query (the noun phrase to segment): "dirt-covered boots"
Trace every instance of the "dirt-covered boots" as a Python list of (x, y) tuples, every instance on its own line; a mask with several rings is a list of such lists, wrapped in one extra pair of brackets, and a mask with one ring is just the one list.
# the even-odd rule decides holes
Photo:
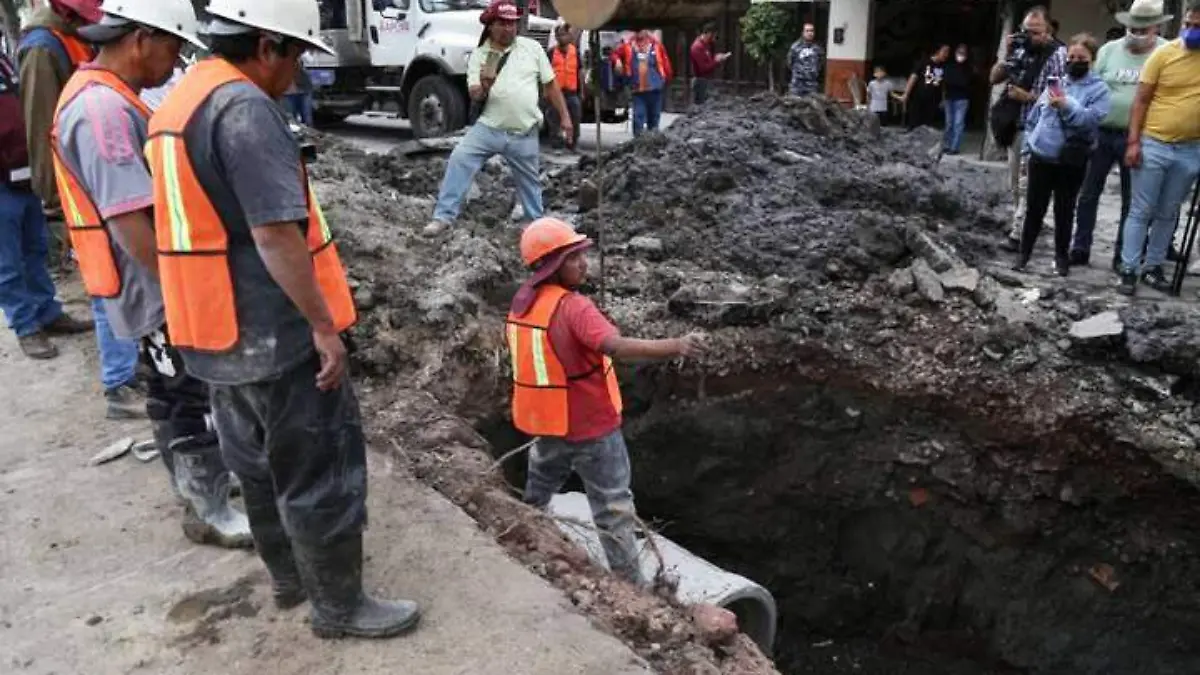
[(286, 610), (302, 604), (307, 598), (293, 553), (291, 543), (282, 524), (276, 505), (276, 495), (270, 481), (246, 480), (242, 485), (242, 496), (250, 522), (255, 548), (271, 576), (273, 600), (279, 609)]
[(196, 543), (211, 544), (227, 548), (251, 548), (253, 543), (247, 516), (233, 507), (230, 501), (232, 475), (224, 465), (218, 445), (204, 437), (193, 436), (177, 439), (169, 445), (176, 483), (186, 502), (183, 527), (185, 536)]
[(416, 603), (408, 600), (392, 601), (378, 600), (367, 595), (362, 589), (362, 534), (355, 534), (335, 540), (327, 545), (292, 543), (312, 608), (311, 627), (317, 637), (329, 639), (345, 637), (380, 638), (394, 637), (416, 626), (420, 618), (420, 609)]
[(174, 468), (173, 457), (170, 447), (171, 442), (174, 436), (174, 428), (171, 422), (166, 420), (152, 420), (152, 426), (153, 436), (156, 448), (167, 472), (170, 489), (176, 500), (181, 505), (185, 505), (186, 501), (179, 490)]

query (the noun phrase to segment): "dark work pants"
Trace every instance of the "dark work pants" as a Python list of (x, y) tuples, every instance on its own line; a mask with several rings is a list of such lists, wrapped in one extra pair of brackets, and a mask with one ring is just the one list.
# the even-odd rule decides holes
[[(582, 102), (578, 92), (564, 92), (563, 93), (565, 103), (573, 125), (573, 136), (571, 140), (571, 147), (576, 147), (581, 133), (582, 111)], [(556, 139), (559, 143), (563, 140), (561, 136), (559, 116), (557, 111), (552, 105), (547, 107), (546, 123), (552, 139)]]
[(240, 478), (248, 516), (257, 539), (262, 531), (282, 529), (291, 541), (316, 546), (328, 545), (346, 537), (361, 533), (366, 524), (366, 453), (358, 402), (348, 376), (335, 391), (321, 392), (314, 383), (320, 364), (315, 356), (273, 381), (234, 386), (212, 385), (212, 406), (226, 465)]
[(709, 97), (711, 84), (711, 79), (697, 77), (692, 80), (693, 92), (693, 103), (696, 105), (702, 105), (706, 103)]
[(147, 415), (153, 422), (169, 422), (170, 432), (166, 442), (189, 437), (198, 437), (210, 444), (216, 444), (216, 435), (209, 428), (207, 417), (210, 412), (209, 390), (205, 383), (187, 374), (179, 353), (169, 342), (164, 329), (160, 329), (140, 340), (140, 358), (151, 374), (147, 380)]
[(1059, 260), (1067, 260), (1072, 234), (1076, 202), (1084, 177), (1086, 166), (1063, 165), (1044, 161), (1031, 155), (1028, 162), (1028, 182), (1025, 219), (1021, 240), (1021, 254), (1023, 259), (1028, 259), (1032, 254), (1033, 248), (1041, 229), (1042, 222), (1053, 198), (1055, 222), (1055, 257)]
[(1120, 166), (1120, 180), (1121, 202), (1120, 221), (1117, 225), (1117, 236), (1114, 258), (1118, 260), (1122, 248), (1124, 224), (1129, 211), (1131, 183), (1130, 171), (1124, 164), (1124, 156), (1126, 149), (1126, 131), (1101, 128), (1099, 132), (1097, 147), (1092, 152), (1078, 202), (1075, 231), (1071, 249), (1090, 253), (1097, 220), (1098, 206), (1108, 177), (1114, 165)]

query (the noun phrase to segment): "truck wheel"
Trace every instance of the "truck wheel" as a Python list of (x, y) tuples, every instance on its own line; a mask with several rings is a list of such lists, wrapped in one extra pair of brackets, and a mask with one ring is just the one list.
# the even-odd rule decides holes
[(415, 138), (424, 138), (440, 136), (454, 132), (466, 124), (467, 102), (464, 96), (453, 83), (440, 75), (428, 75), (418, 81), (408, 95), (408, 116)]

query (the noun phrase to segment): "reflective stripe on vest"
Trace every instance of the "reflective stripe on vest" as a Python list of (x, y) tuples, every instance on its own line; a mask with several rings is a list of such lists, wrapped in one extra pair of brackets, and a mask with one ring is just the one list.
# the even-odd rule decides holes
[(512, 411), (514, 426), (525, 433), (534, 436), (563, 437), (569, 432), (569, 403), (568, 392), (572, 382), (598, 376), (605, 378), (610, 401), (618, 415), (622, 412), (623, 406), (618, 383), (611, 359), (606, 356), (589, 372), (569, 377), (554, 351), (549, 332), (550, 323), (561, 302), (570, 292), (559, 286), (546, 284), (539, 288), (537, 297), (527, 313), (519, 317), (509, 314), (506, 323), (506, 337), (512, 361), (513, 391)]
[(63, 110), (90, 86), (104, 86), (118, 93), (146, 119), (150, 118), (150, 110), (121, 78), (111, 71), (89, 67), (76, 71), (67, 82), (57, 104), (50, 142), (56, 182), (63, 206), (69, 236), (74, 249), (86, 290), (92, 297), (111, 298), (120, 295), (122, 284), (119, 269), (114, 257), (111, 238), (106, 225), (94, 202), (80, 180), (74, 174), (62, 156), (58, 121)]
[[(217, 88), (235, 82), (250, 82), (241, 72), (221, 58), (210, 58), (191, 67), (166, 97), (150, 122), (150, 137), (146, 150), (154, 183), (155, 221), (161, 283), (169, 338), (176, 347), (218, 353), (235, 348), (240, 335), (230, 263), (227, 231), (212, 201), (200, 183), (186, 145), (184, 133), (199, 108)], [(338, 332), (347, 329), (357, 321), (353, 298), (328, 224), (303, 165), (299, 179), (306, 185), (308, 206), (307, 244), (312, 258), (314, 275)]]
[(77, 68), (81, 65), (90, 61), (95, 58), (95, 52), (91, 45), (76, 36), (70, 35), (55, 29), (49, 29), (58, 39), (62, 45), (73, 67)]
[(552, 50), (552, 67), (555, 73), (557, 81), (561, 89), (568, 92), (579, 92), (579, 66), (578, 53), (576, 45), (568, 45), (565, 55), (561, 47), (556, 46)]

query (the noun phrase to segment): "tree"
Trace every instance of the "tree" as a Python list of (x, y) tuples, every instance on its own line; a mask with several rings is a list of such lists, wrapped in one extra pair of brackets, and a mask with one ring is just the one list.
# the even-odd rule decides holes
[(752, 4), (746, 14), (741, 18), (742, 40), (747, 53), (755, 62), (766, 65), (768, 69), (768, 85), (771, 90), (775, 91), (774, 72), (775, 60), (789, 45), (791, 38), (796, 33), (791, 14), (776, 3), (761, 2)]

